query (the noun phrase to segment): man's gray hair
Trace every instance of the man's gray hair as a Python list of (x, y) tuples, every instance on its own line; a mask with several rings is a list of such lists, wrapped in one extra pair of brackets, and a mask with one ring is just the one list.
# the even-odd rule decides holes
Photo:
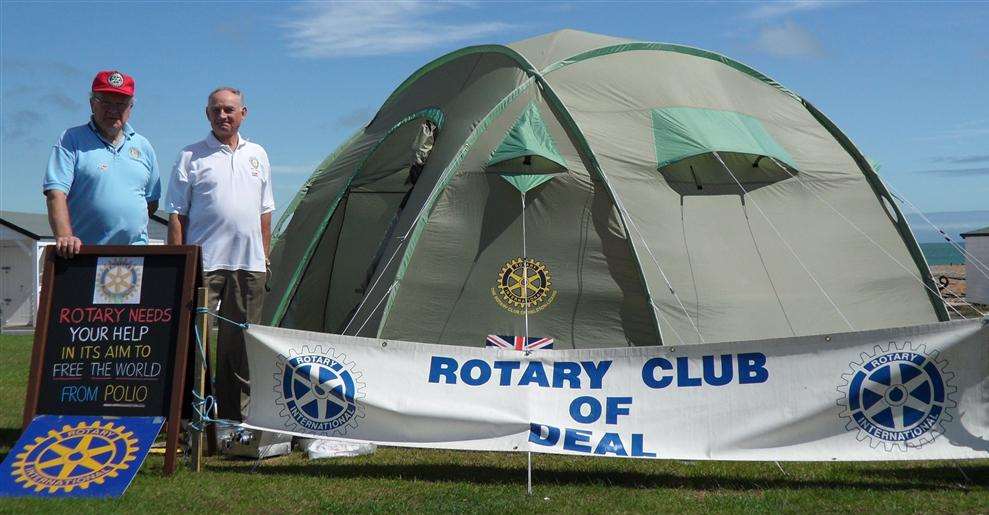
[(246, 106), (245, 97), (241, 90), (233, 87), (227, 86), (222, 86), (213, 90), (209, 95), (207, 99), (207, 104), (208, 106), (213, 96), (218, 93), (226, 91), (234, 94), (238, 96), (240, 100), (242, 106)]

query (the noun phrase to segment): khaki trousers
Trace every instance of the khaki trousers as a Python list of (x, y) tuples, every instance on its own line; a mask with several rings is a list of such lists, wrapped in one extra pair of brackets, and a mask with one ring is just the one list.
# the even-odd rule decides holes
[[(216, 352), (215, 394), (219, 418), (239, 421), (243, 420), (242, 407), (242, 395), (247, 398), (250, 394), (249, 371), (243, 332), (241, 328), (225, 321), (216, 319), (212, 322), (218, 325)], [(208, 288), (208, 306), (210, 311), (217, 312), (221, 316), (239, 323), (259, 323), (265, 293), (266, 273), (241, 270), (216, 270), (203, 273), (203, 285)]]

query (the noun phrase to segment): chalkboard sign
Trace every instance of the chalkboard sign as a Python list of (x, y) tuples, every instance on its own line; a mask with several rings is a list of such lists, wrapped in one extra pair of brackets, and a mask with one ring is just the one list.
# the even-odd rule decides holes
[(169, 436), (177, 434), (187, 379), (186, 366), (189, 359), (193, 297), (199, 274), (199, 254), (196, 246), (84, 246), (81, 252), (71, 259), (58, 258), (51, 247), (47, 247), (43, 260), (42, 288), (24, 417), (25, 427), (35, 415), (164, 416), (169, 418)]

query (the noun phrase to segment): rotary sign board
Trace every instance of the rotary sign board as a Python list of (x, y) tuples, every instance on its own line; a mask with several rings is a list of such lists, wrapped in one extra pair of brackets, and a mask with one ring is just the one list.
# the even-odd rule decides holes
[(180, 420), (188, 389), (187, 365), (191, 350), (189, 343), (194, 290), (199, 274), (199, 254), (196, 246), (84, 246), (79, 254), (70, 259), (58, 258), (49, 246), (43, 258), (42, 289), (23, 419), (26, 428), (37, 415), (119, 417), (161, 417), (167, 421), (165, 464), (166, 475), (174, 471)]

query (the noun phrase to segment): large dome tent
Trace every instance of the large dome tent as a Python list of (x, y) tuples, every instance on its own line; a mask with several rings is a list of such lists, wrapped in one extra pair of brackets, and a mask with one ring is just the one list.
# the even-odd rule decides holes
[(270, 293), (265, 305), (264, 322), (281, 327), (432, 343), (483, 346), (487, 334), (553, 337), (558, 348), (691, 344), (864, 330), (947, 320), (947, 314), (908, 226), (874, 170), (838, 128), (807, 101), (759, 72), (724, 56), (685, 46), (641, 42), (566, 30), (506, 45), (473, 46), (447, 54), (422, 67), (398, 87), (370, 122), (321, 163), (294, 199), (276, 228)]

